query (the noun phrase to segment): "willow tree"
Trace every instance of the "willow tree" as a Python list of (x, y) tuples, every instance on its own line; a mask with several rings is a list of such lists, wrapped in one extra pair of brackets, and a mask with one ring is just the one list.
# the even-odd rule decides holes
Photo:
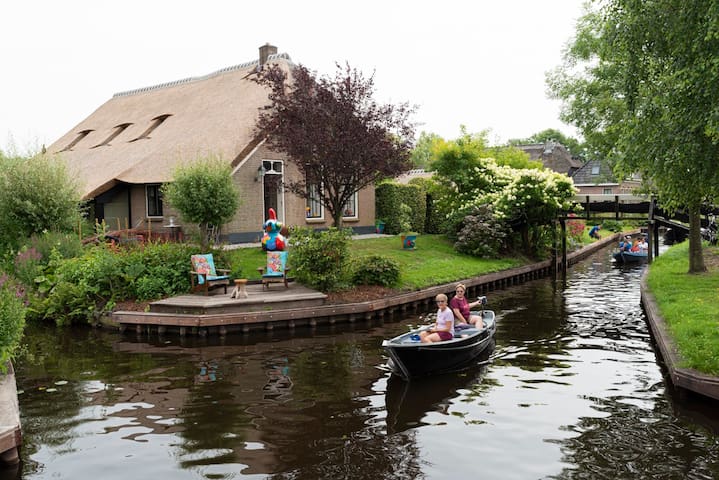
[(266, 136), (269, 145), (278, 151), (285, 152), (301, 174), (296, 180), (285, 179), (285, 186), (299, 197), (319, 201), (329, 211), (335, 227), (341, 227), (344, 208), (357, 192), (383, 178), (395, 176), (411, 168), (409, 160), (414, 139), (414, 125), (408, 120), (414, 109), (407, 104), (380, 104), (374, 98), (374, 77), (365, 78), (358, 70), (337, 65), (335, 77), (319, 77), (301, 65), (288, 72), (276, 65), (261, 71), (256, 81), (268, 87), (270, 104), (260, 112), (256, 128), (258, 135)]
[(719, 0), (607, 0), (580, 19), (575, 40), (566, 51), (563, 65), (547, 77), (552, 94), (564, 101), (563, 119), (576, 125), (582, 132), (588, 144), (614, 163), (618, 174), (640, 173), (647, 187), (655, 193), (663, 208), (671, 210), (682, 208), (687, 210), (690, 220), (689, 273), (705, 271), (700, 234), (701, 208), (705, 203), (714, 203), (719, 195)]

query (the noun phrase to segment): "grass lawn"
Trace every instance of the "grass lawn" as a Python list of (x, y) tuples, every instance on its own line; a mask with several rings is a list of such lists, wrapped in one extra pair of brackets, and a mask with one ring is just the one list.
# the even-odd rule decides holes
[(682, 361), (681, 367), (692, 368), (707, 374), (719, 375), (719, 300), (719, 247), (704, 247), (704, 258), (708, 269), (708, 273), (692, 275), (687, 274), (689, 266), (688, 257), (688, 240), (672, 247), (653, 262), (649, 270), (647, 280), (650, 290), (655, 297), (662, 315), (668, 325), (677, 345)]
[[(355, 257), (374, 255), (382, 255), (393, 259), (400, 263), (401, 273), (400, 284), (396, 287), (402, 290), (413, 290), (503, 270), (530, 263), (529, 260), (515, 256), (495, 259), (482, 259), (461, 254), (454, 251), (452, 243), (443, 235), (421, 235), (417, 237), (415, 250), (403, 250), (399, 236), (392, 236), (354, 240), (351, 245), (351, 254)], [(239, 265), (247, 279), (259, 279), (260, 276), (256, 269), (265, 264), (265, 253), (258, 248), (244, 248), (226, 252), (233, 266)]]

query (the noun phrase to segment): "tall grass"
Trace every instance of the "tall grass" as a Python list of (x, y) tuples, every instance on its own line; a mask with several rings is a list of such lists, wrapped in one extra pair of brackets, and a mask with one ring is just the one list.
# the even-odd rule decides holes
[[(689, 267), (688, 256), (688, 241), (674, 246), (657, 258), (650, 268), (647, 279), (648, 286), (653, 295), (675, 341), (681, 358), (681, 367), (693, 368), (704, 373), (715, 375), (719, 374), (719, 270), (713, 267), (705, 274), (688, 274)], [(715, 247), (704, 247), (705, 261), (719, 255), (719, 250)]]

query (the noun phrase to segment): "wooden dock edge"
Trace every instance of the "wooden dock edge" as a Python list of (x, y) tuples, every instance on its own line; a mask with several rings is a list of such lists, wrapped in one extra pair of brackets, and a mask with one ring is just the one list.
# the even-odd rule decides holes
[(719, 377), (705, 374), (695, 370), (680, 367), (682, 360), (672, 336), (665, 321), (661, 315), (654, 296), (649, 290), (646, 281), (648, 271), (644, 271), (641, 281), (641, 303), (644, 310), (651, 333), (659, 350), (672, 382), (676, 386), (689, 390), (719, 401)]
[[(397, 312), (406, 313), (411, 310), (428, 309), (437, 294), (454, 291), (454, 285), (460, 281), (467, 286), (468, 294), (478, 295), (552, 275), (552, 260), (540, 262), (432, 287), (365, 302), (316, 306), (266, 311), (208, 314), (178, 314), (170, 313), (117, 311), (112, 314), (111, 321), (123, 331), (134, 326), (137, 332), (141, 333), (143, 329), (155, 327), (162, 333), (170, 329), (179, 329), (181, 334), (193, 333), (205, 334), (208, 328), (217, 329), (220, 334), (226, 333), (228, 328), (240, 328), (244, 333), (252, 329), (282, 327), (292, 328), (303, 325), (314, 326), (319, 323), (333, 324), (342, 321), (354, 322), (358, 320), (369, 320), (376, 317), (380, 318)], [(571, 265), (609, 244), (618, 240), (620, 233), (593, 243), (567, 255), (567, 263)]]

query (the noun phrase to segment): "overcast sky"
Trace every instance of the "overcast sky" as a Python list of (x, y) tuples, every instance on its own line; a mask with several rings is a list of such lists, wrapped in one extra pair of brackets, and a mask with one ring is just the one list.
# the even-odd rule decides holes
[(556, 128), (571, 136), (577, 132), (558, 120), (559, 103), (546, 97), (545, 72), (560, 64), (562, 50), (573, 35), (576, 21), (581, 14), (582, 0), (389, 0), (333, 1), (291, 0), (253, 1), (125, 0), (119, 3), (94, 0), (4, 0), (0, 5), (0, 60), (3, 66), (0, 78), (0, 149), (25, 153), (53, 143), (110, 98), (114, 93), (196, 76), (255, 59), (259, 46), (269, 42), (298, 62), (322, 74), (333, 74), (335, 62), (348, 62), (368, 75), (375, 73), (376, 98), (383, 102), (408, 102), (417, 106), (418, 131), (434, 132), (448, 139), (458, 137), (460, 124), (472, 132), (489, 129), (494, 143), (530, 135), (546, 128)]

